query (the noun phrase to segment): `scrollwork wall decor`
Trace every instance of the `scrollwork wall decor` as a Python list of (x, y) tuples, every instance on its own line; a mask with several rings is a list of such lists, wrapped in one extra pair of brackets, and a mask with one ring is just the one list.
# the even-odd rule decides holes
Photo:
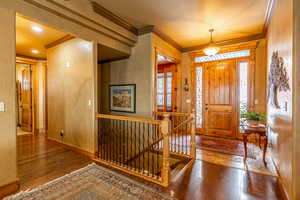
[(278, 92), (281, 91), (288, 91), (290, 90), (289, 79), (286, 68), (284, 66), (284, 62), (283, 58), (278, 56), (278, 51), (274, 52), (273, 51), (272, 57), (269, 75), (269, 82), (268, 101), (269, 99), (271, 105), (278, 109), (280, 109), (280, 107), (278, 99)]

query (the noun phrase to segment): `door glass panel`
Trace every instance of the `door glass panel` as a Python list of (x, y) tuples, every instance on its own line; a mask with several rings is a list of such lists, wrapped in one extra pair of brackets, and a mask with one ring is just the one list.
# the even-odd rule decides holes
[(168, 94), (166, 94), (167, 96), (166, 99), (167, 97), (166, 101), (167, 111), (173, 110), (172, 109), (172, 72), (167, 72), (166, 88), (167, 88), (166, 92)]
[(164, 73), (158, 73), (157, 76), (157, 105), (159, 106), (163, 106), (164, 104)]
[[(248, 62), (241, 62), (239, 65), (239, 84), (240, 88), (239, 89), (240, 97), (239, 101), (240, 107), (240, 113), (241, 113), (247, 110), (248, 106)], [(242, 118), (240, 121), (241, 126), (244, 120)]]
[(202, 128), (203, 120), (202, 106), (203, 102), (202, 100), (203, 94), (202, 95), (203, 90), (203, 86), (202, 82), (203, 78), (203, 71), (202, 67), (197, 67), (196, 70), (196, 128)]
[(250, 50), (242, 50), (240, 51), (231, 52), (225, 53), (217, 54), (213, 56), (204, 56), (196, 57), (195, 60), (196, 63), (206, 62), (213, 61), (229, 59), (237, 58), (241, 57), (245, 57), (250, 56)]

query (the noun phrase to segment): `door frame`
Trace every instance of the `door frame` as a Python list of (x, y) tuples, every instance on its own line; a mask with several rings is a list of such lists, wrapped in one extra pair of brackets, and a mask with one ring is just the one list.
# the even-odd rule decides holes
[(32, 111), (31, 117), (32, 115), (32, 134), (36, 136), (39, 130), (37, 129), (35, 121), (36, 119), (35, 112), (36, 114), (36, 106), (35, 97), (36, 93), (34, 85), (35, 75), (33, 72), (34, 72), (34, 68), (38, 62), (43, 62), (44, 65), (45, 63), (45, 85), (44, 87), (45, 91), (44, 95), (45, 103), (45, 111), (44, 115), (45, 117), (44, 121), (45, 129), (45, 135), (47, 136), (48, 125), (47, 120), (48, 113), (47, 106), (47, 66), (46, 61), (42, 60), (40, 60), (38, 61), (33, 59), (20, 56), (16, 56), (16, 63), (25, 64), (30, 65), (31, 75), (31, 92), (32, 106), (31, 113)]
[[(248, 61), (249, 65), (248, 70), (248, 81), (249, 85), (248, 90), (248, 110), (254, 110), (255, 88), (255, 65), (256, 61), (255, 58), (256, 50), (258, 43), (256, 40), (255, 42), (251, 42), (243, 45), (239, 45), (227, 47), (222, 48), (219, 53), (226, 53), (238, 51), (243, 50), (250, 50), (250, 56), (245, 57), (233, 58), (236, 62), (235, 70), (236, 74), (236, 109), (235, 113), (236, 117), (236, 138), (242, 139), (242, 134), (240, 133), (239, 118), (240, 114), (239, 109), (239, 93), (240, 95), (239, 88), (239, 68), (238, 70), (239, 63), (243, 62)], [(191, 71), (190, 69), (191, 75), (191, 96), (192, 100), (191, 103), (191, 107), (192, 111), (196, 112), (195, 102), (196, 94), (196, 67), (203, 67), (202, 82), (203, 93), (202, 98), (204, 98), (204, 90), (205, 77), (204, 68), (206, 63), (215, 62), (217, 61), (212, 61), (200, 63), (196, 63), (195, 60), (196, 57), (206, 56), (202, 51), (198, 51), (190, 54), (192, 60)], [(203, 127), (199, 129), (199, 128), (195, 130), (197, 134), (205, 134)], [(203, 124), (205, 123), (204, 112), (204, 107), (202, 105), (202, 110)], [(202, 99), (202, 104), (204, 104), (204, 99)], [(229, 60), (228, 58), (223, 60)]]

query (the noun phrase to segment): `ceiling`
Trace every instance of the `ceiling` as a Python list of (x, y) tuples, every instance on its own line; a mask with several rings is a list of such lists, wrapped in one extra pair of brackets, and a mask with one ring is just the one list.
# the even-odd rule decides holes
[[(26, 56), (37, 58), (41, 58), (45, 59), (46, 57), (46, 50), (45, 45), (49, 44), (67, 35), (67, 33), (62, 32), (44, 25), (34, 22), (28, 19), (26, 19), (20, 16), (16, 16), (16, 51), (17, 55), (21, 55)], [(42, 32), (36, 32), (32, 30), (32, 27), (38, 27), (42, 29)], [(33, 53), (32, 53), (32, 50), (36, 50), (39, 52), (35, 54)]]
[(107, 9), (125, 19), (136, 27), (141, 28), (149, 25), (153, 25), (160, 31), (167, 35), (184, 48), (206, 44), (209, 42), (209, 28), (215, 28), (214, 39), (216, 42), (225, 40), (239, 38), (262, 33), (269, 0), (187, 0), (153, 0), (149, 1), (137, 0), (121, 0), (117, 1), (107, 0), (94, 0)]
[(113, 61), (116, 60), (128, 58), (130, 55), (119, 51), (103, 45), (98, 44), (98, 61), (103, 62)]

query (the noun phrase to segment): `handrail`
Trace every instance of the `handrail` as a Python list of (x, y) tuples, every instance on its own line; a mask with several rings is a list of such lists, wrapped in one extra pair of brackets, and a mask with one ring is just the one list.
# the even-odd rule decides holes
[(124, 116), (115, 115), (101, 114), (97, 113), (99, 114), (96, 114), (96, 118), (112, 119), (119, 120), (132, 121), (137, 122), (141, 122), (155, 124), (160, 124), (160, 120), (156, 120), (144, 118), (140, 118)]
[(189, 116), (190, 114), (189, 113), (179, 112), (162, 112), (154, 111), (153, 114), (161, 115), (168, 114), (171, 116)]
[(189, 118), (186, 120), (182, 122), (178, 125), (171, 130), (173, 131), (179, 128), (185, 124), (186, 124), (194, 120), (191, 116), (190, 118)]

